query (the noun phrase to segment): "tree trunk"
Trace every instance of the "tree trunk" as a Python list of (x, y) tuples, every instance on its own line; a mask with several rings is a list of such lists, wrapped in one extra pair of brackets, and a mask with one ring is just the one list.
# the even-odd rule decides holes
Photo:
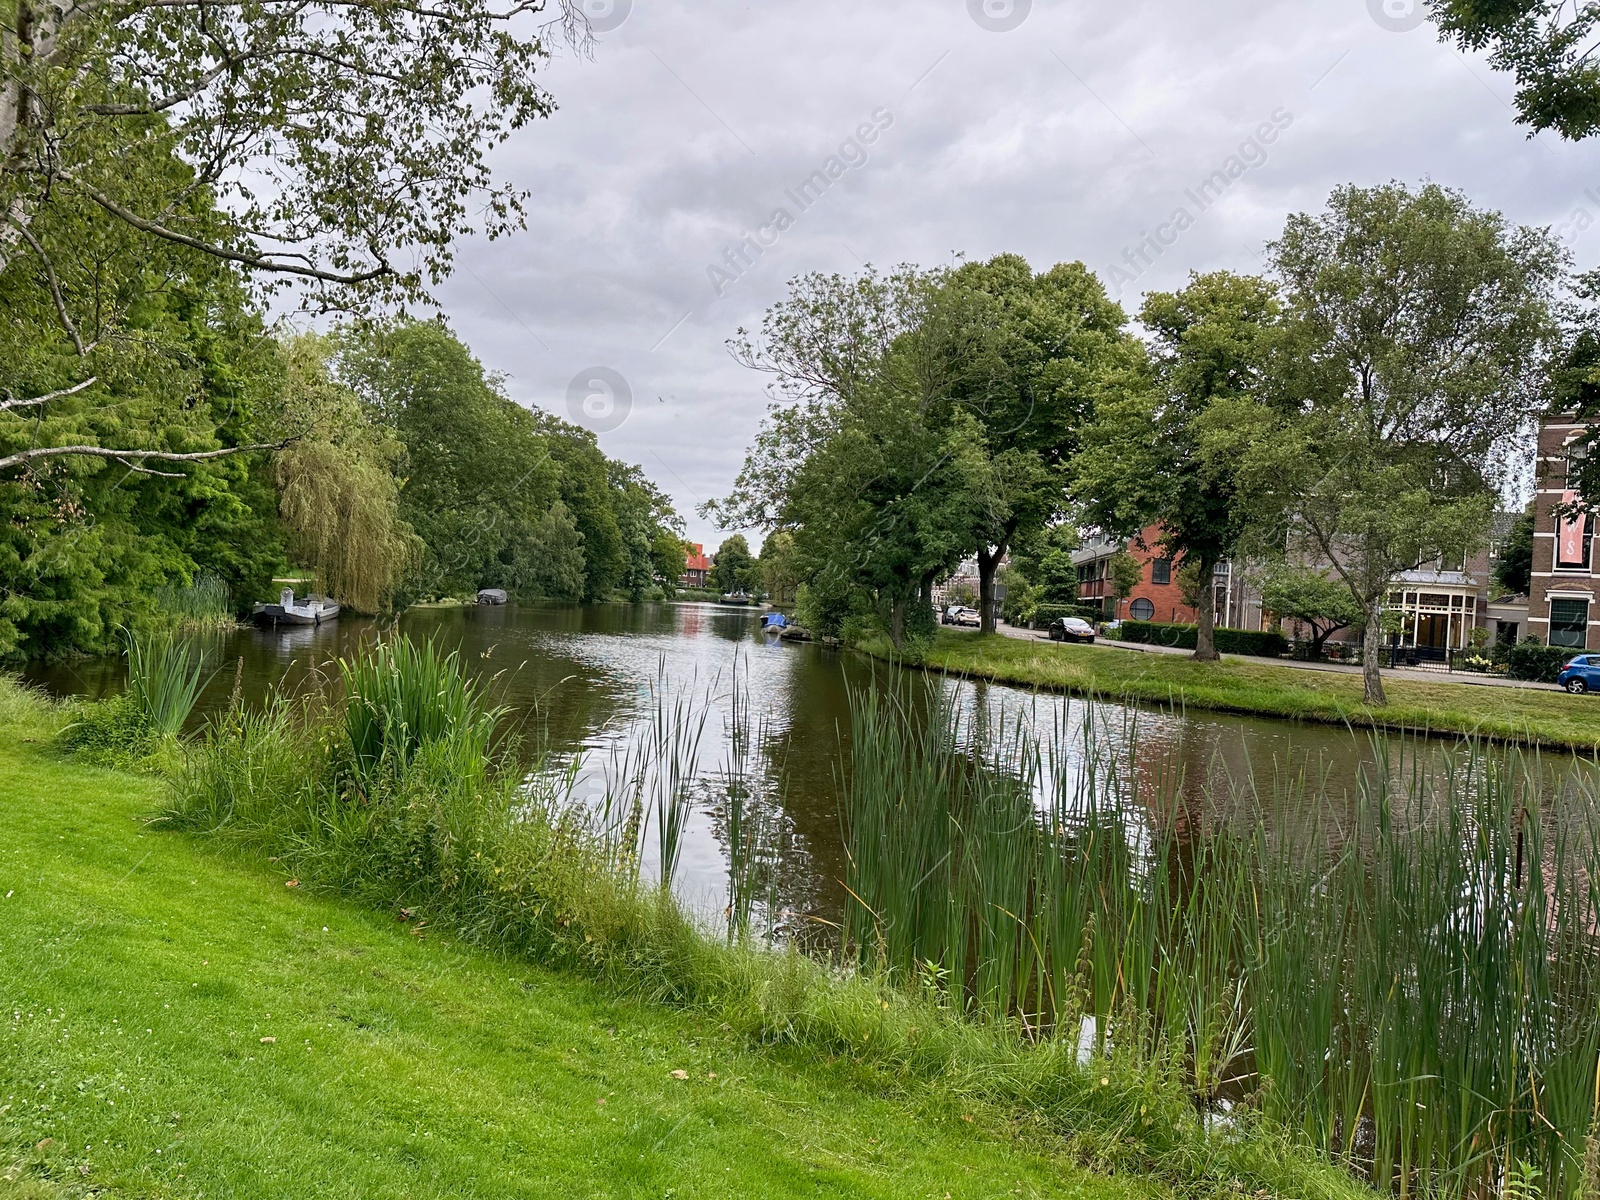
[(991, 634), (996, 632), (997, 616), (995, 609), (995, 578), (998, 566), (1006, 548), (1003, 542), (992, 551), (980, 549), (976, 556), (979, 575), (979, 595), (980, 633)]
[(1220, 657), (1215, 648), (1214, 630), (1215, 626), (1215, 612), (1214, 563), (1208, 560), (1202, 560), (1198, 563), (1200, 579), (1199, 593), (1196, 597), (1197, 629), (1197, 643), (1193, 659), (1199, 661), (1217, 661)]
[(1366, 624), (1363, 634), (1363, 659), (1364, 703), (1372, 707), (1386, 706), (1387, 702), (1380, 671), (1383, 634), (1382, 626), (1383, 600), (1381, 595), (1369, 601)]
[(893, 646), (896, 650), (903, 648), (904, 639), (907, 598), (904, 590), (897, 590), (891, 604), (889, 630), (890, 639)]

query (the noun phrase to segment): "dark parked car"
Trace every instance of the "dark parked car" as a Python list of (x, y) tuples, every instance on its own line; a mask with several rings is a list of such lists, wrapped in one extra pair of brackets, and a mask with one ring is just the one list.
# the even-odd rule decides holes
[(1600, 656), (1581, 655), (1569, 661), (1559, 674), (1557, 681), (1567, 692), (1574, 694), (1580, 694), (1590, 691), (1600, 691)]
[(1048, 635), (1051, 640), (1091, 644), (1095, 642), (1096, 632), (1092, 625), (1080, 618), (1074, 617), (1060, 617), (1051, 622), (1048, 627)]

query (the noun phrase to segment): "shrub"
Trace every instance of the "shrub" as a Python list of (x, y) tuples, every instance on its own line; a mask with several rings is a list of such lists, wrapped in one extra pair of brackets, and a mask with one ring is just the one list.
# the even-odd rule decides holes
[[(1214, 632), (1214, 645), (1219, 652), (1266, 657), (1278, 657), (1288, 652), (1288, 643), (1281, 633), (1270, 631), (1249, 631), (1218, 627)], [(1118, 628), (1117, 639), (1128, 642), (1192, 649), (1197, 645), (1197, 628), (1193, 625), (1130, 621), (1124, 620)]]
[(123, 694), (83, 707), (77, 720), (61, 731), (64, 745), (103, 761), (130, 766), (140, 766), (166, 744), (174, 742), (193, 711), (203, 684), (205, 652), (194, 644), (176, 641), (167, 633), (135, 633), (123, 631), (128, 668), (127, 689)]
[(1532, 637), (1528, 637), (1509, 650), (1507, 658), (1509, 672), (1512, 678), (1521, 680), (1554, 683), (1562, 667), (1573, 657), (1582, 651), (1571, 648), (1549, 646)]

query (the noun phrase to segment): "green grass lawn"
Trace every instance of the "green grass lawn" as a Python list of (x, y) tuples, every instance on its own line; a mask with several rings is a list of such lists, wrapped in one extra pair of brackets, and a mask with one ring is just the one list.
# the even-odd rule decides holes
[[(1375, 709), (1362, 704), (1362, 680), (1358, 674), (1304, 670), (1231, 655), (1216, 663), (1199, 663), (1185, 656), (962, 633), (940, 629), (923, 665), (961, 675), (1036, 688), (1229, 712), (1275, 716), (1363, 726), (1478, 734), (1546, 746), (1600, 750), (1600, 698), (1571, 696), (1558, 692), (1385, 677), (1388, 706)], [(869, 653), (886, 656), (886, 642), (862, 647)]]
[(271, 864), (245, 865), (185, 836), (145, 828), (161, 796), (158, 781), (77, 764), (0, 727), (0, 1198), (73, 1195), (256, 1197), (845, 1197), (1145, 1196), (1155, 1189), (1092, 1175), (1053, 1155), (1043, 1135), (1009, 1124), (999, 1113), (958, 1106), (935, 1088), (898, 1085), (861, 1067), (748, 1044), (699, 1017), (613, 996), (598, 985), (413, 934), (395, 919), (289, 887)]

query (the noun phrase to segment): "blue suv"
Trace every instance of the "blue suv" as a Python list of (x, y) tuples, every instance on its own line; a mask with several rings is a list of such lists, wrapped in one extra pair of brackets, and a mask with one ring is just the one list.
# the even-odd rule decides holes
[(1567, 663), (1558, 675), (1557, 681), (1568, 693), (1581, 694), (1593, 690), (1600, 691), (1600, 655), (1594, 656), (1580, 655)]

